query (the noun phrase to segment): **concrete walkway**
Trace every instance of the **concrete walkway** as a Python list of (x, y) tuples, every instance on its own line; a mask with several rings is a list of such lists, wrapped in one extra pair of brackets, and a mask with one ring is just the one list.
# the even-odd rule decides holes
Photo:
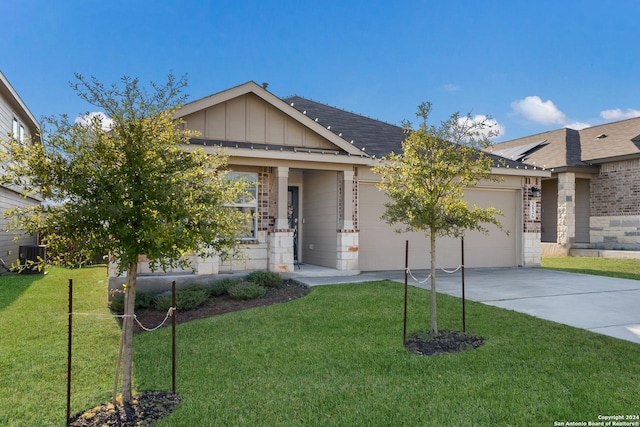
[[(535, 268), (489, 268), (485, 269), (466, 269), (465, 274), (465, 295), (467, 299), (531, 315), (540, 318), (580, 328), (640, 344), (640, 281), (554, 271)], [(362, 282), (386, 279), (404, 283), (404, 271), (367, 272), (359, 274), (355, 272), (344, 272), (316, 266), (303, 265), (290, 276), (296, 280), (309, 286)], [(438, 292), (461, 298), (461, 273), (448, 274), (438, 271), (437, 282)], [(426, 270), (411, 272), (420, 282), (429, 275)], [(410, 277), (409, 284), (425, 288), (430, 288), (430, 281), (420, 284)]]

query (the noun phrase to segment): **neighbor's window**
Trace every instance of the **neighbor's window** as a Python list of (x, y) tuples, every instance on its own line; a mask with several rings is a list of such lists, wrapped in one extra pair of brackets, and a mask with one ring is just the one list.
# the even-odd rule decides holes
[(255, 173), (249, 173), (231, 172), (227, 174), (227, 179), (232, 180), (242, 180), (248, 183), (243, 194), (237, 199), (233, 205), (235, 208), (245, 213), (250, 214), (250, 217), (242, 227), (241, 238), (243, 240), (252, 240), (257, 239), (257, 231), (258, 191), (258, 175)]
[(19, 127), (19, 123), (17, 119), (17, 118), (14, 117), (13, 119), (12, 134), (13, 138), (17, 139), (18, 137)]
[(24, 128), (21, 124), (19, 130), (19, 136), (18, 138), (20, 142), (24, 142), (25, 135)]

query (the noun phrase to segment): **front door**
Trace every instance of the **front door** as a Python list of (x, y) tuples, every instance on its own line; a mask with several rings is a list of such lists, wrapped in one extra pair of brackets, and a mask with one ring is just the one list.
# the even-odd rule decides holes
[(293, 250), (294, 254), (294, 264), (299, 264), (299, 244), (298, 246), (299, 238), (299, 188), (296, 186), (289, 186), (288, 188), (287, 215), (289, 223), (289, 228), (294, 230)]

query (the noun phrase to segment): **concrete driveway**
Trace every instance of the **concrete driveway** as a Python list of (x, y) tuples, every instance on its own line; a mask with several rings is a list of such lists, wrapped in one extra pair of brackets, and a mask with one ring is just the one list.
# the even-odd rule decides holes
[[(489, 268), (485, 269), (466, 269), (465, 274), (465, 295), (467, 299), (511, 310), (640, 344), (640, 281), (554, 271), (535, 268)], [(311, 286), (341, 283), (349, 283), (388, 279), (404, 283), (404, 271), (382, 272), (369, 272), (351, 276), (331, 276), (331, 270), (310, 274), (316, 277), (304, 277), (310, 266), (303, 266), (294, 279)], [(461, 297), (461, 273), (448, 274), (437, 271), (438, 292)], [(420, 281), (424, 280), (429, 273), (424, 270), (411, 272)], [(430, 282), (421, 284), (409, 277), (409, 284), (429, 289)]]

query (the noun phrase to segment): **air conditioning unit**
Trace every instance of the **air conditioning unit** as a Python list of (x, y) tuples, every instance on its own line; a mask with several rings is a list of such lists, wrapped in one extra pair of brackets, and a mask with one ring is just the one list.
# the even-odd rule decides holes
[(43, 274), (45, 273), (46, 247), (45, 245), (27, 245), (25, 246), (19, 246), (19, 252), (18, 257), (20, 264), (19, 272), (25, 274)]

